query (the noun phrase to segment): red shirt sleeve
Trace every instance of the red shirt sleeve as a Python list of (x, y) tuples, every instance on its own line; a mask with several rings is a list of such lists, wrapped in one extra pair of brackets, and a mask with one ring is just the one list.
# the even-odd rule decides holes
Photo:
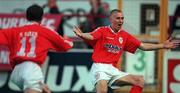
[(4, 30), (0, 30), (0, 45), (9, 45), (10, 41), (11, 35), (10, 31), (14, 29), (2, 29)]
[(65, 39), (61, 36), (57, 34), (57, 33), (53, 31), (48, 31), (51, 33), (48, 34), (49, 40), (51, 43), (50, 47), (51, 47), (52, 50), (59, 51), (66, 51), (70, 49), (71, 47), (72, 49), (73, 43), (69, 40)]
[(127, 33), (127, 38), (124, 48), (124, 50), (130, 52), (130, 53), (134, 53), (140, 45), (142, 43), (140, 41), (135, 38), (131, 35)]
[(90, 33), (93, 37), (93, 40), (98, 40), (100, 37), (101, 39), (103, 28), (100, 27), (94, 30), (94, 31)]

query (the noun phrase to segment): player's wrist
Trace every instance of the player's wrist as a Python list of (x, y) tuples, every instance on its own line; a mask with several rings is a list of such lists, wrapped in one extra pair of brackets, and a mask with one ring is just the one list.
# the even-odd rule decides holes
[(164, 43), (159, 45), (162, 47), (160, 48), (167, 49), (166, 45)]
[(81, 38), (83, 38), (83, 34), (81, 34), (77, 35)]

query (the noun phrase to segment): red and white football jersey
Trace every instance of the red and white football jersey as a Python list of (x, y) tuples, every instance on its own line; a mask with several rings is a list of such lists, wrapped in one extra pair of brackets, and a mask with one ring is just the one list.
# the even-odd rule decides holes
[(114, 32), (113, 31), (110, 26), (103, 26), (105, 27), (100, 27), (93, 31), (94, 32), (89, 33), (93, 36), (94, 40), (89, 42), (93, 47), (94, 51), (92, 57), (93, 61), (97, 63), (101, 63), (116, 64), (120, 57), (123, 51), (127, 51), (133, 53), (135, 52), (138, 47), (139, 47), (141, 42), (140, 41), (136, 39), (125, 31), (121, 29), (121, 30), (116, 33)]
[(24, 61), (32, 61), (40, 65), (42, 65), (47, 55), (47, 52), (50, 50), (54, 50), (58, 52), (62, 51), (66, 51), (72, 48), (73, 43), (67, 40), (66, 40), (56, 33), (56, 32), (46, 28), (37, 23), (31, 23), (33, 24), (26, 25), (22, 27), (13, 28), (1, 30), (0, 33), (0, 44), (6, 45), (9, 47), (10, 51), (10, 64), (14, 67), (15, 65), (20, 63)]

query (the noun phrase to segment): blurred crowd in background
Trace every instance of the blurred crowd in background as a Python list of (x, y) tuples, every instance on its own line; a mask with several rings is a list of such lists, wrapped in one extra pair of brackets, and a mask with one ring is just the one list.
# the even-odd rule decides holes
[[(78, 26), (80, 27), (83, 32), (90, 32), (94, 30), (96, 28), (101, 26), (105, 26), (110, 25), (110, 23), (108, 19), (109, 14), (110, 10), (109, 5), (107, 2), (102, 2), (102, 0), (89, 0), (89, 3), (91, 7), (90, 12), (88, 14), (84, 14), (85, 20), (81, 22), (79, 22)], [(71, 10), (61, 11), (60, 8), (61, 10), (60, 6), (57, 5), (57, 0), (47, 0), (47, 3), (42, 6), (44, 8), (48, 7), (49, 9), (49, 13), (52, 14), (61, 14), (63, 16), (61, 21), (60, 23), (57, 31), (60, 35), (65, 36), (64, 31), (64, 27), (65, 23), (67, 26), (68, 24), (66, 24), (67, 19), (68, 20), (72, 18), (74, 16), (69, 16), (63, 13), (69, 11), (71, 12)], [(79, 47), (81, 48), (82, 46), (86, 48), (92, 48), (89, 46), (87, 46), (83, 44), (79, 44), (78, 42), (78, 46), (76, 43), (75, 46), (75, 47)], [(73, 15), (77, 17), (79, 15)], [(71, 25), (70, 27), (72, 28)], [(79, 11), (81, 11), (80, 9)], [(77, 41), (79, 41), (78, 39)]]

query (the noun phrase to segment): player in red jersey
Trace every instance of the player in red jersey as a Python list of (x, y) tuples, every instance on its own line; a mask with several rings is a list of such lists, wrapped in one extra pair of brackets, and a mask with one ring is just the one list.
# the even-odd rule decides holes
[(42, 93), (42, 91), (46, 91), (46, 92), (50, 93), (47, 86), (44, 83), (44, 77), (40, 67), (43, 64), (49, 50), (53, 50), (57, 52), (64, 52), (72, 48), (73, 44), (72, 42), (63, 38), (56, 33), (56, 32), (49, 29), (40, 25), (40, 23), (42, 19), (43, 14), (43, 10), (40, 6), (36, 5), (33, 5), (28, 8), (27, 7), (26, 16), (27, 19), (30, 23), (24, 26), (20, 27), (13, 28), (1, 30), (0, 33), (0, 44), (7, 45), (10, 50), (10, 63), (13, 68), (13, 71), (11, 75), (11, 81), (20, 87), (26, 93)]
[(123, 23), (124, 21), (124, 17), (122, 11), (115, 9), (111, 11), (110, 15), (110, 19), (111, 25), (97, 28), (96, 30), (90, 33), (82, 33), (82, 31), (77, 27), (73, 28), (76, 35), (85, 40), (89, 42), (93, 47), (94, 51), (92, 57), (92, 59), (94, 62), (91, 68), (92, 81), (97, 93), (107, 93), (108, 89), (107, 87), (109, 86), (113, 89), (115, 89), (121, 86), (127, 85), (131, 85), (133, 86), (130, 91), (132, 93), (141, 93), (144, 84), (144, 80), (142, 76), (137, 75), (133, 75), (128, 73), (123, 72), (119, 70), (115, 66), (117, 63), (123, 51), (127, 51), (133, 53), (139, 48), (139, 49), (147, 51), (149, 50), (174, 48), (178, 46), (179, 42), (168, 40), (163, 43), (159, 44), (142, 43), (127, 32), (122, 28)]

